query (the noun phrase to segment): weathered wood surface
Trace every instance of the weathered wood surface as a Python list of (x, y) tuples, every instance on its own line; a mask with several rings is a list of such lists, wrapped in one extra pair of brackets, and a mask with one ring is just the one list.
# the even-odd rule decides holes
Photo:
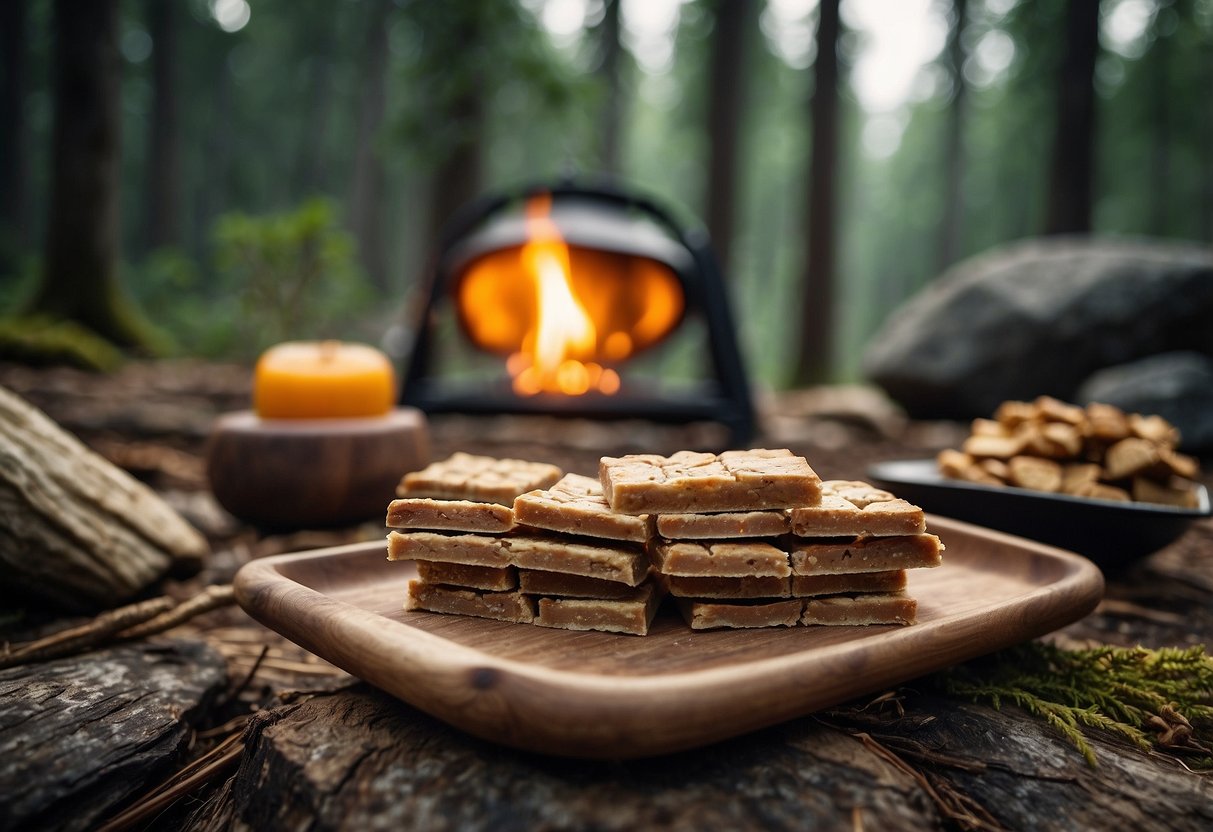
[(89, 449), (17, 395), (0, 386), (0, 564), (5, 574), (5, 588), (74, 609), (109, 606), (132, 596), (164, 575), (175, 563), (200, 567), (207, 548), (206, 540), (154, 492)]
[(247, 730), (245, 756), (236, 775), (190, 821), (203, 829), (578, 829), (628, 830), (658, 827), (674, 830), (851, 828), (857, 817), (865, 829), (933, 829), (982, 820), (992, 829), (1208, 829), (1213, 822), (1213, 788), (1209, 781), (1135, 750), (1094, 739), (1102, 765), (1091, 770), (1076, 751), (1037, 720), (1011, 707), (1000, 712), (931, 695), (913, 695), (904, 704), (908, 717), (827, 714), (798, 720), (700, 750), (644, 760), (606, 763), (566, 760), (516, 752), (471, 738), (365, 685), (258, 715)]
[[(1186, 772), (1173, 757), (1144, 753), (1087, 732), (1100, 761), (1097, 770), (1040, 720), (1009, 706), (1001, 712), (932, 692), (926, 681), (901, 689), (902, 718), (886, 705), (806, 717), (698, 751), (628, 763), (577, 762), (516, 752), (469, 737), (364, 685), (306, 700), (289, 693), (343, 682), (304, 660), (296, 648), (228, 609), (195, 627), (228, 656), (231, 678), (250, 680), (240, 700), (208, 712), (206, 725), (219, 727), (241, 707), (254, 714), (238, 772), (223, 768), (154, 820), (158, 829), (642, 828), (788, 828), (901, 829), (1011, 828), (1016, 829), (1199, 829), (1212, 827), (1210, 777)], [(200, 484), (180, 472), (200, 469), (210, 416), (247, 406), (247, 373), (143, 365), (112, 378), (0, 367), (0, 382), (22, 392), (97, 449), (114, 442), (114, 453), (151, 440), (180, 453), (154, 459), (139, 473), (203, 518), (213, 513)], [(1213, 522), (1203, 521), (1180, 541), (1125, 573), (1108, 576), (1108, 598), (1097, 612), (1058, 635), (1065, 643), (1164, 646), (1213, 643)], [(923, 457), (958, 443), (968, 428), (944, 423), (869, 424), (870, 404), (840, 406), (793, 394), (768, 401), (764, 433), (754, 444), (790, 448), (807, 455), (824, 478), (861, 478), (872, 461)], [(598, 455), (642, 450), (666, 452), (708, 443), (698, 428), (452, 416), (430, 420), (435, 458), (456, 450), (540, 459), (592, 474)], [(237, 566), (254, 556), (368, 539), (365, 531), (265, 537), (223, 521), (206, 524), (215, 554), (203, 581), (226, 581)], [(21, 790), (41, 776), (44, 759), (10, 745), (0, 747), (0, 770), (16, 765)], [(99, 820), (110, 816), (86, 796), (73, 801)], [(151, 784), (133, 789), (129, 801), (139, 805)], [(2, 780), (0, 802), (13, 790)]]
[(185, 753), (193, 723), (205, 714), (227, 682), (226, 666), (221, 656), (202, 641), (166, 640), (131, 644), (86, 655), (0, 671), (0, 829), (88, 829), (105, 819), (117, 806), (175, 768)]

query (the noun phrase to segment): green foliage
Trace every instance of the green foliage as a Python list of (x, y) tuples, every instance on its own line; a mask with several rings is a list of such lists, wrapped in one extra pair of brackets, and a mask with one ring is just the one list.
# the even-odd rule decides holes
[(80, 324), (74, 322), (58, 320), (43, 316), (27, 316), (0, 320), (0, 359), (36, 366), (65, 364), (85, 369), (105, 372), (117, 369), (123, 362), (122, 353), (111, 343)]
[(356, 264), (353, 239), (338, 226), (333, 205), (327, 199), (309, 199), (293, 212), (257, 217), (234, 213), (221, 217), (215, 226), (215, 262), (220, 284), (235, 295), (237, 316), (230, 326), (236, 350), (249, 358), (273, 343), (288, 339), (338, 337), (340, 324), (367, 307), (374, 293)]
[(1083, 727), (1102, 730), (1149, 751), (1154, 746), (1197, 754), (1187, 762), (1192, 768), (1213, 769), (1209, 746), (1213, 743), (1213, 658), (1205, 654), (1204, 646), (1159, 649), (1103, 647), (1068, 651), (1046, 643), (1032, 642), (947, 671), (935, 677), (938, 685), (949, 694), (987, 701), (997, 708), (1008, 701), (1044, 719), (1075, 746), (1093, 767), (1096, 763), (1095, 753), (1083, 734)]

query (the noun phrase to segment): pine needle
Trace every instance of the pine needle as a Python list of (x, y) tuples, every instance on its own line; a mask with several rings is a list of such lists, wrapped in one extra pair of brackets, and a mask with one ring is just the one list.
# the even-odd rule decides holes
[(1087, 729), (1105, 732), (1146, 750), (1157, 749), (1188, 757), (1185, 764), (1194, 770), (1213, 770), (1213, 657), (1206, 655), (1204, 646), (1159, 649), (1103, 647), (1071, 651), (1041, 642), (1032, 642), (938, 674), (937, 683), (945, 693), (988, 702), (998, 709), (1007, 701), (1043, 719), (1078, 749), (1093, 768), (1097, 758), (1083, 731)]

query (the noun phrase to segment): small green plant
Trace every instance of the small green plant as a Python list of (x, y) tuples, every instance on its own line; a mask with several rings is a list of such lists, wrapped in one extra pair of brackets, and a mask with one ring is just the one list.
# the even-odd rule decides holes
[(249, 358), (273, 343), (292, 338), (340, 337), (339, 326), (366, 309), (374, 295), (369, 283), (356, 265), (354, 240), (339, 225), (331, 201), (312, 198), (290, 213), (258, 217), (235, 213), (222, 216), (215, 226), (215, 263), (220, 283), (236, 301), (231, 334), (236, 352)]
[(1009, 701), (1045, 720), (1078, 748), (1092, 767), (1096, 762), (1094, 751), (1083, 735), (1083, 728), (1101, 729), (1146, 750), (1156, 747), (1185, 756), (1192, 769), (1213, 769), (1213, 661), (1202, 646), (1160, 649), (1103, 647), (1070, 651), (1034, 641), (952, 669), (935, 677), (946, 693), (989, 702), (996, 708)]

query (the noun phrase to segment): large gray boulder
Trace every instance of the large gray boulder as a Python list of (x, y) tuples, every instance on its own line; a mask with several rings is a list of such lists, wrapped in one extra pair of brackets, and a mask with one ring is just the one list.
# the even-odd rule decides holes
[(1187, 351), (1213, 356), (1213, 248), (1151, 241), (1064, 237), (1019, 242), (960, 263), (894, 312), (871, 340), (864, 357), (864, 372), (915, 416), (963, 418), (989, 414), (1005, 399), (1028, 399), (1044, 393), (1073, 401), (1082, 383), (1096, 371), (1164, 352)]

